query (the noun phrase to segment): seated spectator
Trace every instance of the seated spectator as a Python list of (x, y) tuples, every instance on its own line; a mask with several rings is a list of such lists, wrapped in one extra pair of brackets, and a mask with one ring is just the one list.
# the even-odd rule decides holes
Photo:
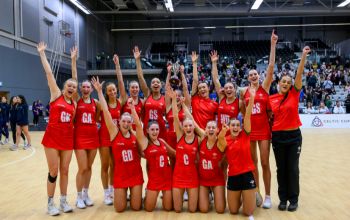
[(344, 109), (341, 105), (340, 101), (336, 101), (336, 106), (334, 106), (333, 111), (334, 114), (345, 114), (345, 110)]
[(304, 113), (307, 114), (313, 114), (317, 113), (317, 112), (312, 105), (312, 103), (310, 102), (307, 103), (307, 107), (308, 108), (304, 109)]
[(330, 95), (326, 95), (325, 97), (325, 101), (324, 102), (328, 109), (332, 108), (333, 102), (331, 100)]
[(328, 108), (326, 107), (324, 102), (321, 102), (319, 108), (318, 113), (323, 114), (329, 114), (330, 112)]

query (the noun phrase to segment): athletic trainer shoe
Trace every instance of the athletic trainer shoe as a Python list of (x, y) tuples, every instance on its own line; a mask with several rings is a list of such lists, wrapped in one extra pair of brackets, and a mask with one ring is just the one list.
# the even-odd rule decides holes
[(270, 209), (272, 206), (271, 197), (269, 196), (265, 196), (265, 199), (262, 207), (265, 209)]
[(6, 138), (3, 144), (6, 144), (10, 141), (8, 140), (10, 139)]
[(53, 202), (49, 202), (48, 205), (47, 213), (51, 216), (56, 216), (60, 214), (60, 212), (58, 208), (56, 208), (55, 204)]
[(262, 205), (263, 201), (261, 194), (258, 192), (256, 192), (256, 206), (259, 207)]
[(60, 202), (60, 208), (64, 213), (68, 213), (73, 211), (73, 209), (68, 203), (66, 199), (62, 199), (61, 197)]
[(1, 141), (0, 140), (0, 145), (4, 145), (5, 144)]
[(32, 145), (28, 144), (24, 146), (23, 149), (24, 150), (26, 150), (30, 148), (31, 146)]
[(105, 194), (104, 199), (104, 204), (107, 205), (112, 205), (113, 203), (113, 201), (109, 194)]
[(186, 190), (183, 195), (183, 199), (184, 201), (188, 201), (188, 194)]
[(76, 201), (76, 207), (80, 209), (85, 209), (86, 207), (85, 203), (83, 199), (78, 197)]
[(17, 151), (18, 150), (18, 146), (15, 144), (13, 144), (9, 149), (12, 151)]
[(86, 194), (83, 196), (83, 200), (85, 204), (85, 205), (89, 207), (89, 206), (93, 206), (93, 204), (94, 204), (92, 200), (90, 199), (88, 194)]

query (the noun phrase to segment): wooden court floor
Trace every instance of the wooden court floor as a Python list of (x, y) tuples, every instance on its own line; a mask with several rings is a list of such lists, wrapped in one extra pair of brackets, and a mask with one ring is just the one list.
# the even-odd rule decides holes
[[(48, 219), (52, 218), (59, 219), (111, 219), (170, 220), (174, 219), (185, 220), (189, 219), (194, 220), (248, 219), (241, 215), (231, 216), (226, 208), (226, 214), (217, 214), (213, 211), (206, 214), (197, 213), (191, 214), (185, 211), (179, 215), (173, 212), (164, 212), (160, 210), (160, 203), (158, 200), (158, 209), (150, 214), (144, 211), (135, 212), (129, 210), (121, 214), (115, 213), (113, 206), (104, 206), (103, 201), (103, 192), (99, 174), (100, 164), (98, 154), (95, 160), (91, 184), (89, 192), (90, 196), (95, 202), (95, 206), (82, 210), (74, 209), (74, 213), (62, 214), (57, 217), (49, 217), (46, 213), (46, 205), (47, 201), (46, 192), (47, 166), (42, 145), (40, 143), (44, 132), (31, 132), (34, 148), (26, 151), (22, 150), (15, 152), (9, 151), (9, 144), (1, 146), (0, 153), (0, 219)], [(272, 174), (272, 191), (273, 209), (267, 210), (258, 207), (254, 213), (255, 219), (277, 220), (308, 219), (327, 220), (350, 219), (350, 191), (348, 187), (350, 183), (350, 129), (332, 129), (327, 130), (303, 129), (303, 142), (300, 166), (301, 170), (300, 182), (301, 186), (299, 208), (295, 213), (277, 211), (278, 204), (275, 161), (272, 151), (270, 159)], [(75, 182), (75, 176), (77, 169), (75, 156), (73, 156), (70, 168), (68, 192), (68, 201), (74, 207), (76, 197)], [(59, 189), (57, 187), (55, 199), (56, 204), (58, 204)], [(147, 181), (147, 175), (144, 180)]]

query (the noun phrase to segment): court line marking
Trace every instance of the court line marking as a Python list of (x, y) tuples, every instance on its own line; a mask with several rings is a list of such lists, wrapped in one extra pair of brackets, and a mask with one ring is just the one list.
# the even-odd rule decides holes
[(10, 162), (2, 165), (0, 165), (0, 168), (2, 168), (18, 163), (30, 158), (30, 157), (34, 156), (34, 155), (36, 152), (35, 148), (33, 147), (28, 148), (31, 149), (32, 153), (31, 154), (24, 157), (20, 159), (13, 161)]

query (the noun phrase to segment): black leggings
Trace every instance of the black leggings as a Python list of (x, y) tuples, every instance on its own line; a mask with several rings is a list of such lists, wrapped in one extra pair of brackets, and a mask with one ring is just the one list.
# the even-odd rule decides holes
[(281, 202), (297, 203), (299, 195), (299, 159), (301, 151), (302, 141), (302, 137), (300, 129), (289, 131), (276, 131), (272, 132), (272, 144), (276, 162), (277, 170), (278, 192), (279, 198)]
[[(10, 121), (10, 123), (12, 134), (13, 142), (15, 145), (16, 141), (16, 122), (14, 122)], [(22, 131), (21, 133), (21, 136), (24, 141), (26, 140), (24, 135)]]

